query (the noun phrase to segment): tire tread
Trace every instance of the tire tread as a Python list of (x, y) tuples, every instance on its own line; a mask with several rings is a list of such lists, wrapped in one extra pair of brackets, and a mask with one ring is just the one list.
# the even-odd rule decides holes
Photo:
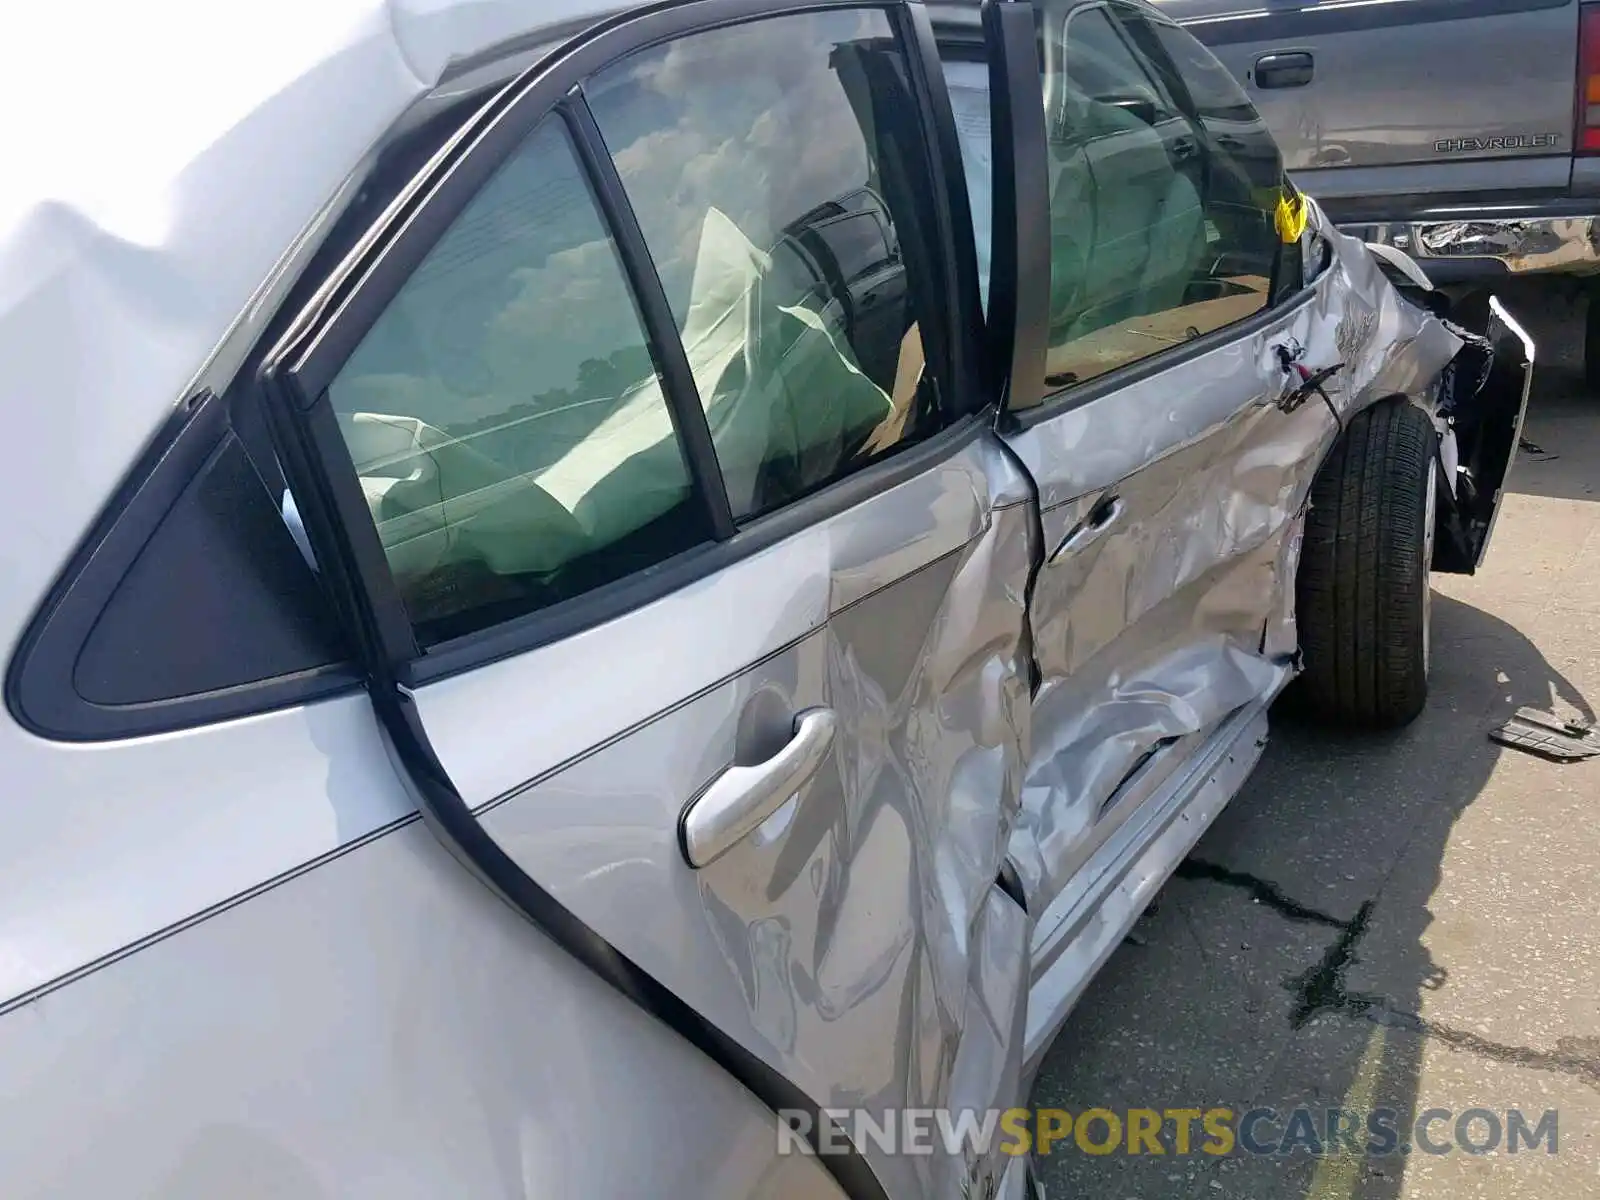
[(1427, 565), (1421, 562), (1425, 547), (1426, 486), (1434, 431), (1427, 416), (1403, 398), (1381, 401), (1355, 416), (1326, 459), (1313, 483), (1297, 579), (1297, 614), (1304, 669), (1298, 686), (1303, 703), (1318, 715), (1341, 724), (1384, 727), (1404, 725), (1420, 713), (1427, 696), (1423, 609), (1428, 585)]

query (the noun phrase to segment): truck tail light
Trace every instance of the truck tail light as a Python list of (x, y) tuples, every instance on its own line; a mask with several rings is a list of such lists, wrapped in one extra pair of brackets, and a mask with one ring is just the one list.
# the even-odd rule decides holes
[(1600, 154), (1600, 4), (1584, 4), (1580, 9), (1579, 46), (1577, 81), (1576, 151), (1581, 154)]

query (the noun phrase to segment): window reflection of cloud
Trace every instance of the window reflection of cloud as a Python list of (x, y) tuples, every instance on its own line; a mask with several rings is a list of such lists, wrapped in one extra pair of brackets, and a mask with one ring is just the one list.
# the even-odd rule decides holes
[[(783, 229), (823, 201), (847, 196), (868, 182), (867, 152), (861, 135), (841, 140), (839, 130), (857, 130), (856, 117), (822, 47), (890, 34), (882, 13), (863, 11), (799, 15), (697, 35), (639, 55), (600, 75), (586, 92), (627, 188), (681, 325), (704, 216), (712, 206), (722, 210), (757, 247), (773, 249)], [(796, 54), (795, 46), (818, 47), (815, 53)], [(664, 112), (676, 114), (670, 126), (660, 123)]]
[[(611, 244), (606, 237), (558, 122), (546, 121), (478, 194), (397, 295), (341, 374), (341, 393), (364, 392), (363, 402), (384, 411), (404, 411), (440, 428), (469, 429), (519, 403), (536, 402), (542, 395), (574, 390), (585, 361), (605, 358), (626, 343), (642, 344), (642, 335), (614, 319), (634, 310)], [(402, 387), (405, 407), (397, 394), (384, 404), (381, 395)]]

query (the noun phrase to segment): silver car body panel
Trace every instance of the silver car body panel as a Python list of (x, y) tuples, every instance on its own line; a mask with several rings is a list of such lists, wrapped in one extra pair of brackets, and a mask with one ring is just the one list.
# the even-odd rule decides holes
[[(388, 836), (353, 846), (331, 866), (309, 871), (0, 1019), (0, 1072), (8, 1101), (0, 1131), (0, 1163), (8, 1198), (123, 1196), (140, 1200), (435, 1200), (442, 1196), (511, 1200), (574, 1193), (814, 1200), (840, 1195), (813, 1159), (776, 1155), (771, 1114), (711, 1063), (590, 975), (475, 882), (415, 820)], [(691, 1095), (693, 1118), (661, 1127), (661, 1114), (680, 1110)]]
[(1093, 978), (1218, 813), (1243, 784), (1258, 761), (1266, 741), (1269, 694), (1243, 707), (1219, 726), (1212, 737), (1198, 741), (1175, 775), (1152, 772), (1154, 787), (1144, 787), (1144, 780), (1129, 780), (1130, 811), (1041, 916), (1031, 947), (1033, 979), (1029, 999), (1023, 1069), (1031, 1079), (1056, 1033)]
[[(1025, 989), (1025, 914), (996, 886), (1012, 824), (1027, 737), (1028, 701), (1024, 600), (1034, 547), (1026, 481), (989, 435), (975, 434), (943, 464), (704, 580), (582, 635), (417, 690), (419, 709), (439, 758), (492, 837), (530, 876), (614, 946), (826, 1106), (1004, 1108), (1016, 1094)], [(745, 841), (699, 871), (685, 869), (678, 814), (726, 766), (765, 759), (798, 712), (825, 705), (838, 717), (834, 751), (820, 771)], [(953, 1194), (961, 1164), (938, 1157), (882, 1156), (867, 1152), (892, 1194)], [(649, 664), (622, 687), (594, 687), (607, 663)], [(527, 737), (511, 737), (484, 712), (510, 712)], [(717, 628), (717, 639), (685, 638), (692, 628)]]
[(1039, 423), (1007, 439), (1039, 486), (1044, 545), (1056, 547), (1100, 498), (1115, 492), (1123, 515), (1087, 551), (1042, 566), (1031, 594), (1030, 625), (1042, 682), (1032, 708), (1032, 747), (1011, 851), (1034, 913), (1028, 1055), (1035, 1059), (1094, 971), (1143, 908), (1132, 900), (1169, 875), (1256, 759), (1266, 705), (1294, 674), (1293, 601), (1300, 532), (1312, 478), (1338, 431), (1329, 407), (1312, 402), (1287, 415), (1275, 406), (1285, 382), (1275, 347), (1296, 342), (1308, 364), (1346, 363), (1329, 395), (1341, 421), (1385, 395), (1427, 396), (1429, 383), (1461, 347), (1454, 334), (1396, 294), (1361, 243), (1329, 230), (1334, 260), (1307, 298), (1247, 336)]
[[(824, 1104), (1005, 1107), (1023, 1100), (1026, 1070), (1138, 912), (1250, 770), (1263, 738), (1265, 706), (1293, 669), (1293, 576), (1306, 488), (1337, 427), (1319, 402), (1283, 415), (1274, 340), (1298, 338), (1309, 362), (1346, 362), (1329, 393), (1342, 419), (1385, 394), (1426, 395), (1459, 343), (1440, 323), (1399, 299), (1360, 244), (1327, 231), (1334, 260), (1309, 297), (1228, 344), (1002, 439), (984, 424), (951, 431), (937, 465), (700, 582), (591, 631), (416, 690), (430, 739), (487, 830), (543, 886), (720, 1028)], [(0, 756), (12, 786), (0, 816), (0, 1072), (13, 1099), (0, 1140), (0, 1182), (7, 1197), (524, 1196), (554, 1191), (775, 1198), (837, 1194), (813, 1163), (778, 1158), (771, 1115), (689, 1046), (594, 980), (440, 849), (396, 774), (363, 694), (179, 732), (82, 746), (48, 741), (0, 719)], [(190, 56), (144, 5), (94, 41), (94, 77), (120, 103), (13, 118), (14, 179), (0, 211), (0, 363), (25, 453), (0, 478), (9, 512), (0, 625), (12, 646), (71, 549), (164, 418), (200, 384), (226, 381), (381, 143), (493, 47), (599, 11), (530, 1), (317, 0), (290, 11), (181, 7), (216, 53)], [(749, 839), (695, 873), (676, 840), (678, 812), (721, 769), (762, 746), (785, 715), (821, 703), (840, 714), (834, 756)], [(950, 1195), (987, 1176), (1010, 1196), (1023, 1186), (1016, 1162), (888, 1156), (866, 1148), (891, 1195)], [(1126, 519), (1086, 552), (1040, 564), (1103, 493), (1118, 487)], [(34, 9), (31, 41), (82, 46), (69, 9)], [(1026, 916), (997, 881), (1009, 853), (1029, 904)], [(57, 81), (30, 58), (17, 85), (44, 95)]]
[(1309, 193), (1332, 205), (1359, 200), (1370, 206), (1394, 208), (1403, 198), (1475, 195), (1490, 203), (1516, 199), (1527, 193), (1559, 193), (1566, 188), (1571, 171), (1571, 158), (1556, 156), (1522, 157), (1508, 156), (1456, 162), (1404, 162), (1386, 166), (1361, 166), (1302, 168), (1293, 171), (1294, 180)]

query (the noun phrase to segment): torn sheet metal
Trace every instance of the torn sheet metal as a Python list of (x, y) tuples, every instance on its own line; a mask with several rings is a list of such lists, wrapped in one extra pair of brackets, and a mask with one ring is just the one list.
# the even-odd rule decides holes
[(1432, 288), (1416, 264), (1391, 247), (1369, 244), (1368, 248), (1385, 264), (1390, 281), (1406, 300), (1445, 319), (1446, 328), (1462, 342), (1462, 348), (1441, 373), (1430, 412), (1439, 435), (1438, 464), (1443, 485), (1438, 492), (1439, 513), (1432, 570), (1448, 573), (1473, 574), (1486, 555), (1506, 481), (1519, 449), (1528, 448), (1521, 431), (1531, 390), (1535, 343), (1497, 297), (1491, 295), (1483, 328), (1454, 323), (1452, 301)]
[[(1168, 638), (1140, 661), (1121, 663), (1102, 655), (1071, 680), (1052, 679), (1035, 700), (1033, 749), (1022, 793), (1023, 820), (1010, 848), (1033, 910), (1044, 911), (1109, 833), (1121, 787), (1133, 784), (1145, 764), (1168, 771), (1197, 749), (1192, 735), (1210, 732), (1230, 713), (1281, 688), (1293, 671), (1287, 662), (1273, 662), (1221, 634), (1195, 637), (1176, 600), (1161, 617)], [(1101, 702), (1085, 706), (1081, 700), (1089, 685), (1097, 690)], [(1174, 762), (1155, 761), (1169, 752)]]
[[(1264, 330), (1006, 437), (1040, 488), (1043, 544), (1059, 549), (1036, 574), (1029, 612), (1040, 679), (1020, 818), (1010, 846), (1032, 913), (1045, 914), (1129, 815), (1119, 797), (1162, 774), (1157, 791), (1187, 786), (1182, 768), (1234, 713), (1274, 696), (1295, 671), (1294, 588), (1306, 504), (1313, 477), (1342, 426), (1358, 411), (1383, 397), (1402, 393), (1431, 408), (1440, 373), (1463, 345), (1440, 318), (1401, 297), (1363, 243), (1334, 232), (1313, 204), (1311, 222), (1332, 246), (1332, 257), (1309, 302), (1288, 310)], [(1281, 406), (1285, 393), (1305, 384), (1309, 375), (1316, 383), (1308, 402)], [(1033, 939), (1036, 951), (1057, 935), (1050, 915), (1041, 917)], [(1095, 513), (1113, 514), (1095, 527)]]
[(1454, 221), (1411, 224), (1407, 232), (1421, 257), (1442, 259), (1487, 258), (1502, 262), (1510, 273), (1524, 273), (1558, 270), (1590, 274), (1600, 267), (1600, 223), (1592, 217), (1579, 217), (1520, 220)]
[[(430, 738), (457, 787), (479, 804), (483, 830), (544, 889), (702, 1014), (825, 1104), (883, 1110), (939, 1106), (980, 1111), (1017, 1104), (1025, 1019), (1028, 917), (997, 883), (1017, 811), (1030, 719), (1026, 586), (1038, 550), (1027, 482), (997, 442), (980, 435), (941, 464), (685, 589), (577, 636), (415, 690)], [(786, 742), (794, 713), (822, 705), (835, 711), (838, 728), (828, 762), (748, 836), (699, 871), (686, 868), (678, 831), (683, 805), (731, 763), (763, 761)], [(891, 1195), (979, 1195), (1006, 1165), (997, 1144), (968, 1156), (869, 1154)], [(649, 664), (616, 687), (593, 686), (595, 657)], [(510, 710), (540, 737), (511, 738), (483, 713)]]
[(1471, 574), (1484, 560), (1501, 507), (1507, 480), (1522, 442), (1522, 431), (1531, 392), (1535, 344), (1496, 297), (1491, 297), (1489, 321), (1483, 337), (1462, 333), (1469, 343), (1446, 371), (1441, 390), (1442, 445), (1450, 471), (1433, 567), (1437, 570)]
[(1553, 714), (1521, 706), (1513, 718), (1489, 731), (1489, 740), (1558, 762), (1573, 762), (1600, 756), (1600, 735), (1591, 725), (1563, 720)]

